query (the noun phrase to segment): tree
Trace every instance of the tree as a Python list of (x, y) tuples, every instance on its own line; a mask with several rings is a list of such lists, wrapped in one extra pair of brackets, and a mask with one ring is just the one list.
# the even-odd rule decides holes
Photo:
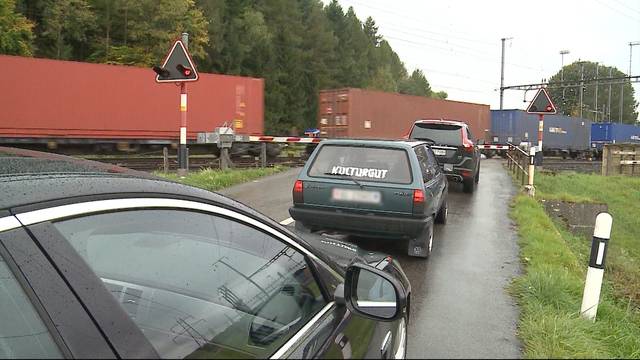
[(33, 41), (34, 37), (33, 30), (33, 23), (28, 20), (21, 14), (16, 12), (16, 0), (0, 0), (0, 53), (4, 54), (26, 56), (32, 56), (33, 52)]
[[(635, 98), (635, 92), (628, 80), (623, 83), (610, 84), (602, 82), (597, 85), (597, 102), (595, 98), (596, 92), (596, 85), (593, 81), (583, 86), (582, 117), (594, 121), (618, 121), (620, 114), (621, 87), (625, 87), (623, 91), (623, 114), (622, 119), (624, 123), (634, 123), (638, 117), (637, 109), (638, 104)], [(565, 82), (579, 83), (582, 75), (585, 80), (592, 80), (596, 78), (596, 62), (575, 62), (569, 65), (564, 66), (564, 75), (560, 71), (549, 79), (549, 95), (561, 114), (572, 116), (580, 116), (580, 86), (565, 87), (564, 94), (560, 85), (562, 77)], [(597, 65), (598, 78), (616, 77), (623, 77), (627, 75), (614, 67)]]
[(38, 43), (39, 54), (48, 57), (52, 57), (58, 59), (82, 59), (84, 50), (89, 48), (87, 42), (90, 34), (95, 27), (96, 17), (92, 9), (86, 0), (48, 0), (43, 2), (42, 25), (39, 45)]
[(448, 98), (448, 94), (444, 91), (439, 91), (432, 94), (432, 96), (433, 98), (440, 99), (444, 100)]
[(377, 70), (372, 79), (370, 80), (368, 88), (387, 92), (398, 92), (398, 84), (394, 78), (389, 65), (385, 66), (380, 66)]
[[(97, 40), (92, 43), (93, 51), (88, 59), (98, 62), (144, 66), (149, 66), (159, 63), (166, 55), (168, 47), (184, 32), (189, 33), (189, 51), (192, 56), (201, 59), (206, 57), (204, 46), (208, 43), (207, 22), (201, 10), (196, 7), (194, 0), (144, 0), (134, 1), (92, 0), (95, 4), (100, 18)], [(68, 1), (81, 1), (79, 0), (64, 0)]]
[(372, 17), (368, 17), (365, 22), (363, 26), (363, 29), (367, 37), (371, 43), (374, 47), (378, 47), (379, 46), (382, 39), (382, 37), (378, 32), (378, 27)]
[(420, 96), (431, 97), (432, 95), (432, 91), (430, 86), (425, 76), (421, 70), (415, 69), (409, 78), (401, 82), (399, 90), (400, 93)]

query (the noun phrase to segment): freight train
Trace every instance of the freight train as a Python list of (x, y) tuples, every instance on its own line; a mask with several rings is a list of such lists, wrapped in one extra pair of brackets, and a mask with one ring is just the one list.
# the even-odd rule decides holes
[[(543, 154), (575, 158), (579, 157), (586, 158), (600, 158), (602, 154), (602, 145), (609, 143), (640, 143), (640, 126), (614, 123), (594, 123), (586, 119), (561, 115), (544, 115)], [(529, 114), (522, 110), (491, 110), (491, 139), (486, 143), (501, 144), (518, 144), (526, 143), (532, 145), (537, 145), (538, 139), (538, 129), (539, 119), (537, 115)], [(494, 154), (495, 150), (485, 150), (484, 153), (489, 157)]]
[[(0, 55), (0, 76), (6, 85), (0, 97), (0, 145), (16, 146), (70, 153), (138, 152), (176, 145), (179, 139), (180, 109), (180, 88), (171, 83), (159, 84), (154, 81), (155, 73), (150, 69), (131, 67)], [(196, 145), (197, 133), (208, 132), (225, 125), (234, 127), (238, 134), (261, 135), (264, 129), (264, 79), (201, 73), (199, 81), (188, 84), (188, 115), (187, 138), (191, 153), (216, 153), (215, 145)], [(252, 148), (238, 144), (240, 148), (231, 152), (259, 153), (259, 147)], [(278, 149), (269, 148), (269, 154), (276, 155)]]
[[(414, 121), (420, 119), (451, 119), (463, 121), (469, 125), (475, 141), (481, 144), (489, 145), (524, 144), (537, 145), (539, 120), (538, 116), (529, 114), (522, 110), (490, 110), (488, 105), (452, 101), (353, 88), (321, 90), (319, 96), (319, 108), (317, 124), (319, 137), (334, 138), (344, 137), (349, 138), (393, 139), (405, 137)], [(544, 120), (543, 145), (543, 154), (550, 156), (592, 158), (601, 155), (602, 143), (621, 142), (640, 142), (640, 127), (636, 126), (608, 123), (593, 123), (587, 119), (558, 115), (545, 115)], [(482, 150), (487, 157), (491, 157), (503, 150)], [(308, 145), (309, 153), (316, 145)]]

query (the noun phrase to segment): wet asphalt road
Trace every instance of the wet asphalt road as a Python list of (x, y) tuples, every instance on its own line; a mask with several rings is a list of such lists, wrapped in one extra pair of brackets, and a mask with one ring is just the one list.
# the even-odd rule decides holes
[[(509, 201), (516, 191), (500, 159), (482, 160), (480, 182), (475, 194), (464, 194), (460, 185), (452, 183), (450, 187), (448, 225), (436, 225), (432, 254), (427, 261), (406, 256), (406, 242), (359, 239), (344, 237), (346, 241), (351, 241), (366, 249), (382, 251), (398, 258), (412, 285), (412, 301), (409, 331), (408, 358), (515, 358), (521, 356), (521, 346), (516, 337), (518, 310), (513, 299), (507, 293), (506, 289), (511, 279), (519, 273), (517, 237), (508, 216)], [(291, 204), (291, 188), (300, 169), (293, 169), (277, 175), (220, 191), (266, 214), (279, 222), (289, 218), (288, 209)]]

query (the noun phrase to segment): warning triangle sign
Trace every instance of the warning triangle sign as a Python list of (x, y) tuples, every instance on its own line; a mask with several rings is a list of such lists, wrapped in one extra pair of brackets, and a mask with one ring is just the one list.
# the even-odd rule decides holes
[(540, 88), (532, 101), (526, 111), (527, 113), (534, 114), (539, 114), (543, 115), (548, 114), (556, 114), (556, 109), (549, 96), (545, 88)]
[(177, 40), (173, 45), (169, 53), (165, 59), (161, 67), (155, 66), (153, 68), (156, 73), (156, 82), (177, 82), (198, 81), (198, 74), (195, 66), (186, 48), (181, 40)]

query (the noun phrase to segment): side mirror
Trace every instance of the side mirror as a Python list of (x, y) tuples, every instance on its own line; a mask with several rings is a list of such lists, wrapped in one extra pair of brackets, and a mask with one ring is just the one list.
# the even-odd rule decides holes
[(381, 321), (393, 321), (403, 316), (406, 310), (406, 290), (402, 284), (390, 274), (367, 265), (359, 264), (354, 264), (347, 268), (344, 287), (344, 300), (347, 306), (351, 311), (368, 318)]

